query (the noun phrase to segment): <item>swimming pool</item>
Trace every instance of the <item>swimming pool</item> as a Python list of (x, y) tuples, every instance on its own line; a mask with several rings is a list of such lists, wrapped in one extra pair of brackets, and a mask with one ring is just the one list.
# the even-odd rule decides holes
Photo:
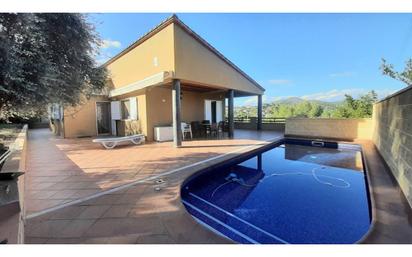
[(320, 142), (297, 139), (286, 139), (273, 147), (243, 158), (233, 163), (226, 163), (214, 168), (202, 171), (188, 178), (182, 186), (181, 195), (183, 203), (190, 214), (200, 223), (213, 231), (239, 243), (247, 243), (274, 244), (278, 243), (307, 244), (341, 244), (356, 243), (368, 232), (371, 222), (371, 216), (369, 194), (361, 150), (357, 145)]

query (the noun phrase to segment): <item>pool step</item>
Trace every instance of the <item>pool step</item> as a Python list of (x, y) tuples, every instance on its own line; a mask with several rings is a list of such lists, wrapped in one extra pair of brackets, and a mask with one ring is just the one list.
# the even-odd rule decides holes
[[(191, 214), (214, 229), (219, 231), (233, 240), (243, 243), (282, 244), (289, 243), (284, 240), (270, 233), (233, 214), (195, 194), (189, 192), (184, 198), (185, 199), (184, 203)], [(236, 234), (236, 239), (240, 237), (244, 240), (234, 239), (232, 234)]]
[(192, 216), (194, 216), (197, 221), (211, 230), (232, 240), (244, 244), (253, 244), (259, 243), (254, 240), (249, 238), (248, 236), (243, 234), (219, 220), (205, 212), (201, 210), (197, 207), (183, 200), (184, 205)]

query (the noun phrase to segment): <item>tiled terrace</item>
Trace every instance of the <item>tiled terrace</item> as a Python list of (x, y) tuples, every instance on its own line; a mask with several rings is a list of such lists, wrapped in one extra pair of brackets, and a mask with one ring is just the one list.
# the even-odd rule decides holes
[(98, 144), (92, 143), (90, 138), (76, 139), (60, 139), (55, 137), (46, 129), (38, 129), (29, 131), (28, 158), (28, 171), (26, 175), (26, 210), (29, 215), (56, 206), (92, 195), (122, 185), (170, 170), (181, 167), (247, 146), (258, 143), (262, 140), (281, 136), (280, 132), (268, 132), (260, 133), (248, 131), (237, 131), (235, 140), (224, 139), (216, 140), (185, 141), (182, 148), (173, 148), (171, 142), (152, 143), (136, 146), (128, 144), (119, 146), (112, 150), (106, 150)]
[[(160, 216), (165, 213), (164, 220), (181, 215), (182, 209), (164, 203), (178, 199), (178, 184), (171, 184), (174, 174), (168, 174), (166, 183), (160, 185), (162, 194), (153, 189), (160, 186), (155, 184), (152, 177), (212, 158), (223, 155), (233, 157), (236, 152), (267, 144), (266, 140), (283, 137), (281, 132), (236, 131), (235, 139), (184, 141), (182, 148), (174, 148), (170, 142), (158, 143), (150, 143), (137, 146), (127, 144), (108, 151), (97, 144), (92, 143), (90, 138), (78, 139), (56, 139), (46, 128), (29, 131), (28, 158), (28, 171), (26, 175), (25, 205), (27, 214), (26, 239), (27, 243), (80, 242), (121, 242), (125, 243), (145, 242), (145, 235), (150, 235), (151, 241), (155, 237), (157, 242), (174, 242), (165, 231), (166, 226), (159, 226)], [(190, 173), (193, 169), (177, 171), (176, 183), (182, 179), (180, 173)], [(164, 222), (170, 226), (175, 226), (174, 230), (179, 229), (179, 222)], [(212, 239), (218, 236), (204, 230)], [(187, 221), (186, 213), (182, 214)]]

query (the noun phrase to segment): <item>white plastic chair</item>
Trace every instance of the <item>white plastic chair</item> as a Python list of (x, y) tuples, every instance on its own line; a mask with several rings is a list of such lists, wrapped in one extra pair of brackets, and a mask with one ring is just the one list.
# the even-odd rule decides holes
[(182, 134), (183, 139), (185, 139), (185, 133), (190, 133), (190, 138), (193, 139), (191, 125), (184, 122), (181, 122), (181, 126)]

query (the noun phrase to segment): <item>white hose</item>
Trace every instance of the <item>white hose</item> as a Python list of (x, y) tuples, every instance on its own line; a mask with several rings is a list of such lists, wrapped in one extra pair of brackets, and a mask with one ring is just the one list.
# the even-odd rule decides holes
[[(341, 188), (349, 188), (351, 184), (347, 181), (343, 179), (325, 175), (319, 175), (315, 173), (319, 169), (324, 169), (327, 167), (323, 166), (321, 167), (316, 167), (312, 169), (310, 174), (303, 173), (301, 172), (279, 173), (272, 173), (272, 174), (261, 179), (258, 183), (254, 184), (246, 184), (242, 178), (238, 178), (236, 174), (232, 174), (232, 173), (227, 177), (224, 179), (228, 180), (224, 183), (220, 185), (212, 192), (211, 197), (212, 198), (219, 189), (228, 184), (234, 182), (246, 187), (253, 187), (264, 181), (266, 179), (274, 176), (295, 175), (309, 175), (313, 177), (318, 183), (334, 187)], [(344, 183), (346, 185), (338, 185), (328, 182), (324, 181), (320, 179), (321, 177), (339, 181)]]

